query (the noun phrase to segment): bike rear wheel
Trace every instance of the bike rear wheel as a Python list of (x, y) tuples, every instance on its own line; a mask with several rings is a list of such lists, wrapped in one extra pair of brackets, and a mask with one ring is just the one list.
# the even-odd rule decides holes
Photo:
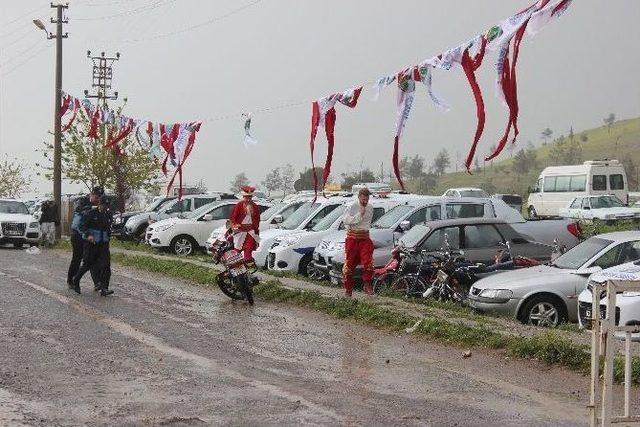
[(397, 278), (397, 273), (393, 272), (388, 272), (376, 277), (373, 281), (373, 289), (375, 294), (382, 294), (393, 289), (391, 288), (393, 281)]
[(422, 295), (430, 285), (426, 281), (425, 279), (418, 275), (412, 274), (408, 274), (399, 277), (394, 280), (391, 286), (391, 288), (398, 291), (404, 293), (408, 297), (422, 297)]
[(223, 293), (229, 297), (234, 300), (242, 300), (246, 297), (243, 294), (241, 289), (230, 279), (228, 275), (222, 273), (217, 276), (217, 284)]

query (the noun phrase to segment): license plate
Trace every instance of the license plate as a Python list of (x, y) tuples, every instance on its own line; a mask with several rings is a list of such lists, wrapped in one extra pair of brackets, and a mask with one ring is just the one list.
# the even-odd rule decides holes
[(17, 230), (7, 230), (6, 233), (7, 236), (22, 236), (23, 233)]
[(230, 269), (230, 272), (232, 276), (236, 277), (243, 274), (247, 272), (247, 268), (245, 266), (241, 266), (239, 267)]

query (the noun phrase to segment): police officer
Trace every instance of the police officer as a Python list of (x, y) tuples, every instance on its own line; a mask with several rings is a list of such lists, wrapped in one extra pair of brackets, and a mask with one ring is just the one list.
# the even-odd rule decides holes
[(80, 280), (85, 273), (95, 267), (96, 268), (100, 286), (99, 290), (101, 296), (113, 295), (113, 291), (108, 289), (111, 274), (109, 242), (111, 237), (112, 214), (108, 206), (108, 199), (105, 195), (101, 195), (98, 208), (85, 211), (81, 218), (79, 226), (79, 230), (84, 242), (83, 258), (81, 267), (73, 279), (72, 288), (75, 292), (80, 293)]
[[(73, 283), (73, 279), (78, 272), (83, 257), (84, 245), (84, 241), (79, 229), (81, 219), (85, 212), (93, 208), (97, 207), (100, 198), (104, 193), (102, 187), (95, 186), (89, 195), (81, 197), (77, 202), (73, 215), (71, 225), (71, 232), (72, 258), (69, 266), (67, 282), (70, 289), (74, 288)], [(99, 278), (95, 267), (89, 270), (96, 290), (100, 290)]]

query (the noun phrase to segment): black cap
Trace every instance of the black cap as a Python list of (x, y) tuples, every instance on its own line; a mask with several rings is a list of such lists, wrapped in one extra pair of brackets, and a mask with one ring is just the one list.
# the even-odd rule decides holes
[(102, 186), (96, 186), (91, 190), (91, 194), (95, 195), (100, 196), (104, 195), (104, 190)]

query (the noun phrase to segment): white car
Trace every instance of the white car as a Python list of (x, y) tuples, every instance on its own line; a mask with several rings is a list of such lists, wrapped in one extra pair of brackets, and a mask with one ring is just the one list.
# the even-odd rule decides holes
[[(337, 231), (344, 229), (343, 222), (343, 215), (348, 205), (354, 202), (354, 197), (344, 198), (344, 205), (335, 209), (309, 230), (301, 230), (280, 240), (278, 245), (271, 249), (268, 256), (268, 268), (277, 271), (292, 271), (307, 275), (316, 271), (312, 262), (314, 250), (324, 237)], [(398, 200), (390, 199), (376, 199), (372, 198), (370, 202), (373, 207), (373, 222), (389, 210), (402, 202)]]
[[(286, 203), (280, 202), (274, 204), (261, 213), (260, 219), (261, 219), (259, 228), (261, 233), (262, 232), (272, 228), (276, 228), (283, 222), (305, 202), (303, 200)], [(218, 238), (222, 234), (226, 233), (226, 226), (222, 225), (212, 231), (204, 246), (209, 254), (213, 244)]]
[(11, 244), (17, 248), (21, 248), (24, 244), (37, 245), (41, 237), (40, 225), (30, 213), (26, 205), (22, 201), (11, 199), (0, 199), (0, 245)]
[[(182, 217), (170, 218), (153, 223), (147, 228), (146, 237), (146, 242), (151, 246), (159, 249), (168, 248), (177, 255), (182, 256), (190, 255), (199, 248), (203, 247), (212, 230), (226, 223), (233, 208), (239, 202), (235, 200), (227, 200), (214, 202), (204, 206)], [(263, 202), (256, 202), (262, 212), (271, 205)]]
[[(591, 276), (586, 288), (578, 297), (579, 324), (583, 328), (590, 329), (593, 310), (592, 291), (594, 282), (602, 283), (609, 279), (618, 279), (629, 281), (637, 282), (638, 286), (638, 291), (626, 291), (616, 295), (616, 325), (621, 326), (627, 326), (640, 325), (640, 261), (635, 261), (604, 270)], [(606, 294), (603, 294), (600, 303), (600, 317), (604, 318), (608, 309), (607, 307)], [(631, 338), (635, 341), (640, 341), (640, 334), (633, 333)], [(623, 338), (624, 333), (616, 333), (616, 337)]]
[(561, 217), (586, 220), (596, 220), (608, 222), (612, 222), (620, 220), (640, 219), (640, 208), (636, 207), (627, 207), (614, 195), (604, 195), (600, 196), (583, 196), (574, 198), (568, 207), (560, 209), (559, 213)]
[(257, 249), (253, 252), (253, 256), (258, 266), (267, 267), (267, 258), (270, 250), (280, 242), (286, 236), (304, 230), (308, 230), (312, 228), (331, 212), (336, 208), (344, 203), (343, 198), (329, 198), (319, 197), (315, 202), (311, 201), (306, 202), (301, 206), (286, 220), (277, 228), (270, 229), (260, 234), (260, 243)]
[(442, 196), (445, 197), (469, 197), (486, 198), (490, 197), (488, 193), (482, 189), (478, 188), (466, 187), (464, 188), (452, 188), (445, 191)]
[(550, 264), (510, 271), (487, 277), (474, 283), (469, 292), (469, 304), (472, 308), (482, 312), (487, 312), (515, 318), (522, 322), (540, 326), (555, 326), (564, 321), (576, 322), (578, 318), (578, 295), (585, 289), (589, 276), (602, 270), (626, 263), (630, 261), (640, 259), (640, 231), (625, 231), (603, 234), (589, 238), (560, 256)]

